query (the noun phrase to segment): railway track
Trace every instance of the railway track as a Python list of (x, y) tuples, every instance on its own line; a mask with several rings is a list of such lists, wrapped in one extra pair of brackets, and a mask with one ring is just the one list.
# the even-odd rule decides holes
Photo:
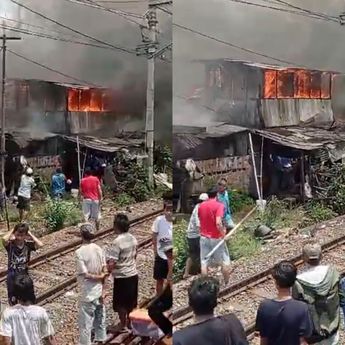
[[(67, 244), (36, 256), (30, 262), (30, 273), (33, 278), (37, 295), (37, 304), (43, 306), (54, 305), (62, 310), (67, 303), (62, 303), (60, 307), (56, 302), (60, 300), (65, 300), (68, 293), (77, 295), (77, 279), (75, 275), (74, 252), (83, 242), (79, 239)], [(144, 258), (148, 256), (152, 262), (151, 249), (148, 248), (152, 246), (151, 227), (151, 221), (164, 210), (157, 210), (131, 220), (131, 232), (138, 240), (138, 259), (141, 254)], [(115, 236), (113, 229), (106, 229), (97, 233), (93, 241), (102, 246), (111, 242)], [(130, 344), (134, 340), (134, 344), (154, 344), (144, 339), (131, 339), (130, 334), (119, 343), (118, 341), (125, 335), (113, 334), (109, 339), (108, 344), (118, 343)], [(0, 270), (0, 282), (6, 282), (7, 270)], [(77, 308), (67, 308), (66, 314), (70, 312), (73, 318), (78, 310)], [(2, 283), (2, 289), (0, 289), (1, 297), (6, 298), (6, 285)], [(146, 298), (140, 305), (145, 306), (150, 300)], [(72, 344), (72, 342), (67, 342), (63, 344)]]
[[(255, 319), (257, 309), (261, 301), (265, 298), (271, 298), (275, 296), (275, 288), (273, 280), (271, 276), (272, 266), (236, 283), (226, 287), (220, 291), (217, 313), (222, 314), (233, 312), (237, 315), (244, 325), (248, 340), (252, 340), (255, 335)], [(336, 266), (341, 273), (345, 274), (345, 264), (343, 258), (343, 253), (345, 249), (345, 234), (327, 242), (322, 245), (323, 251), (323, 262), (329, 262)], [(173, 324), (176, 329), (181, 329), (192, 323), (193, 317), (192, 311), (189, 307), (185, 306), (175, 310), (173, 314)], [(297, 255), (287, 259), (296, 265), (300, 271), (303, 267), (302, 255)]]

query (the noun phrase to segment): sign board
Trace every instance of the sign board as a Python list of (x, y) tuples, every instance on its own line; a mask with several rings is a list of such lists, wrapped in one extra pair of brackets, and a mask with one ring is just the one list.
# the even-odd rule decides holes
[(39, 169), (53, 167), (58, 167), (60, 164), (60, 156), (58, 155), (54, 155), (56, 156), (42, 156), (27, 158), (26, 156), (26, 158), (28, 165), (34, 169)]

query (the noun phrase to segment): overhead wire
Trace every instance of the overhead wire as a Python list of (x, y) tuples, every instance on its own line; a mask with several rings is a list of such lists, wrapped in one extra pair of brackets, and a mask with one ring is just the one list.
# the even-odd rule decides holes
[(299, 65), (287, 60), (282, 59), (274, 57), (270, 55), (252, 50), (252, 49), (245, 48), (227, 41), (218, 38), (201, 32), (197, 30), (190, 28), (180, 24), (174, 23), (173, 22), (173, 26), (174, 26), (198, 35), (202, 37), (206, 38), (230, 47), (249, 53), (266, 58), (272, 60), (282, 63), (299, 67), (307, 67), (305, 66)]
[(9, 0), (13, 3), (16, 4), (21, 7), (32, 13), (36, 14), (36, 15), (49, 21), (59, 26), (69, 30), (75, 33), (92, 40), (94, 41), (110, 47), (116, 50), (136, 55), (136, 52), (123, 47), (117, 46), (114, 45), (94, 37), (84, 33), (80, 31), (53, 19), (37, 11), (36, 11), (29, 7), (15, 0)]
[(9, 52), (13, 55), (26, 61), (36, 65), (40, 67), (70, 79), (86, 85), (91, 85), (96, 87), (100, 87), (98, 85), (89, 82), (75, 77), (64, 73), (53, 68), (38, 62), (32, 59), (18, 53), (12, 50), (7, 48), (7, 52)]
[(162, 6), (156, 6), (156, 8), (157, 8), (163, 12), (168, 13), (166, 14), (172, 15), (173, 14), (172, 11), (169, 10)]

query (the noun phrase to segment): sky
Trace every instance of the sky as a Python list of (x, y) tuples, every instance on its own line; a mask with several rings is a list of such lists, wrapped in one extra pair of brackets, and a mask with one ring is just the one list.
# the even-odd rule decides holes
[[(239, 46), (299, 65), (304, 65), (311, 68), (337, 71), (345, 73), (345, 26), (326, 20), (317, 20), (312, 18), (250, 5), (227, 0), (174, 0), (174, 13), (173, 22)], [(196, 86), (202, 85), (204, 81), (204, 73), (203, 66), (192, 61), (196, 59), (221, 58), (230, 58), (247, 60), (256, 62), (277, 63), (276, 61), (239, 50), (178, 28), (174, 25), (173, 30), (174, 51), (173, 64), (173, 94), (184, 95)], [(341, 0), (326, 1), (322, 0), (286, 0), (289, 4), (324, 14), (328, 16), (338, 16), (345, 11), (345, 2)], [(273, 0), (247, 0), (247, 2), (275, 7), (290, 8), (277, 3)], [(185, 114), (174, 113), (174, 122), (186, 118)], [(174, 98), (174, 108), (181, 109), (181, 100)], [(192, 113), (189, 117), (194, 117), (198, 114)], [(337, 101), (345, 103), (343, 99)]]

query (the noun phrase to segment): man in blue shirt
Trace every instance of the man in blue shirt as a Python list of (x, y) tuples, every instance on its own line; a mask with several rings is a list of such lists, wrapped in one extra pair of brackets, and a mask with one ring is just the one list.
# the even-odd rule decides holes
[(227, 230), (228, 231), (234, 228), (234, 223), (232, 219), (230, 205), (230, 201), (229, 194), (227, 190), (227, 181), (225, 178), (221, 178), (218, 183), (218, 189), (217, 200), (223, 204), (225, 209), (223, 222)]
[(52, 177), (51, 187), (52, 189), (52, 194), (53, 198), (62, 198), (65, 193), (65, 188), (66, 178), (64, 174), (63, 173), (61, 168), (57, 168), (56, 171)]

